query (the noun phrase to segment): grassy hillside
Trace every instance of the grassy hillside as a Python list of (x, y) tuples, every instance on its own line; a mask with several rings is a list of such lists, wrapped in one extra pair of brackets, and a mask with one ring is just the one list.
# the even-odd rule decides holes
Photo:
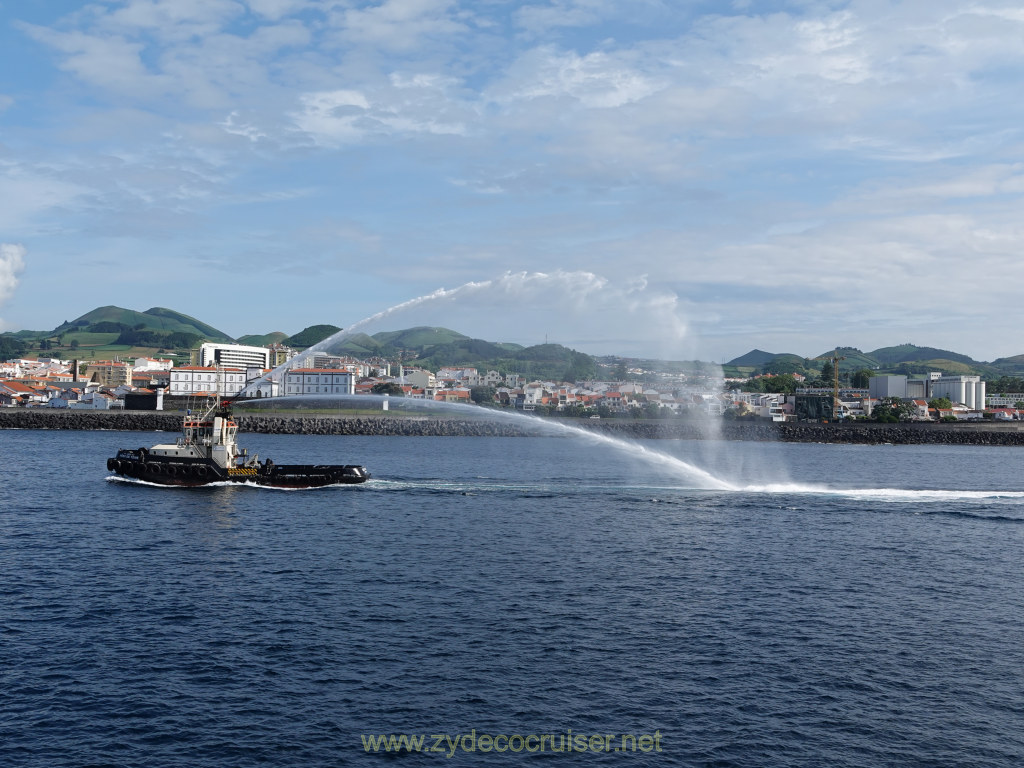
[(755, 349), (724, 364), (726, 366), (740, 368), (759, 368), (770, 362), (780, 355)]
[(839, 347), (813, 358), (819, 371), (822, 362), (836, 355), (845, 359), (839, 361), (839, 372), (879, 369), (880, 365), (879, 361), (871, 354), (865, 353), (858, 349), (850, 347)]
[(965, 364), (969, 366), (976, 364), (974, 360), (968, 356), (945, 350), (928, 347), (919, 347), (909, 344), (880, 348), (868, 354), (882, 366), (896, 365), (901, 363), (920, 362), (936, 359), (947, 360)]
[(195, 335), (209, 341), (220, 342), (234, 342), (233, 338), (215, 328), (196, 319), (169, 309), (157, 307), (141, 312), (114, 306), (105, 306), (93, 310), (72, 321), (63, 323), (52, 331), (49, 335), (60, 335), (68, 332), (81, 331), (104, 332), (121, 332), (126, 330), (145, 331), (161, 334), (182, 333)]
[(845, 359), (839, 361), (839, 370), (842, 375), (865, 369), (877, 374), (896, 374), (913, 375), (936, 371), (954, 375), (979, 375), (990, 378), (1024, 372), (1024, 355), (1013, 358), (1006, 358), (991, 364), (976, 361), (966, 355), (935, 348), (905, 344), (880, 349), (866, 353), (851, 347), (840, 347), (804, 361), (796, 355), (767, 353), (760, 350), (754, 350), (724, 365), (723, 369), (726, 376), (747, 376), (768, 372), (794, 372), (813, 377), (820, 373), (822, 364), (836, 354)]
[(364, 333), (356, 333), (341, 340), (337, 345), (330, 347), (329, 351), (333, 354), (350, 355), (358, 358), (381, 357), (387, 357), (392, 350), (387, 350), (374, 338)]
[(531, 347), (508, 343), (497, 343), (473, 338), (449, 329), (436, 327), (417, 327), (398, 331), (380, 332), (372, 336), (357, 334), (344, 339), (329, 351), (336, 354), (348, 354), (360, 357), (383, 357), (395, 359), (400, 355), (406, 364), (436, 370), (443, 367), (464, 365), (486, 370), (494, 369), (503, 372), (517, 372), (529, 378), (561, 379), (569, 372), (573, 378), (593, 378), (597, 376), (598, 366), (595, 358), (556, 344), (539, 345)]
[(389, 347), (393, 349), (405, 349), (423, 352), (432, 348), (448, 345), (461, 341), (469, 340), (469, 336), (441, 327), (433, 327), (419, 326), (399, 331), (377, 333), (372, 336), (383, 347)]
[(318, 343), (342, 330), (341, 328), (333, 325), (322, 324), (307, 327), (302, 331), (286, 339), (284, 343), (288, 346), (298, 349), (305, 349)]
[(279, 331), (261, 335), (255, 335), (251, 334), (239, 337), (237, 340), (239, 344), (254, 346), (268, 346), (274, 344), (278, 344), (285, 343), (289, 337), (286, 333)]

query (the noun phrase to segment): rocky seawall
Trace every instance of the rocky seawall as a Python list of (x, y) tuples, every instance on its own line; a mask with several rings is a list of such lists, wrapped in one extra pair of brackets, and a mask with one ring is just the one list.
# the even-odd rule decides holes
[[(657, 439), (713, 439), (766, 441), (871, 444), (913, 444), (1024, 445), (1024, 423), (890, 424), (857, 423), (849, 424), (781, 423), (709, 420), (566, 420), (554, 418), (549, 421), (619, 437)], [(506, 421), (375, 416), (250, 415), (236, 414), (242, 432), (276, 434), (411, 436), (519, 436), (559, 433), (550, 431), (542, 432), (525, 419), (522, 425)], [(38, 409), (0, 409), (0, 429), (116, 430), (121, 431), (180, 431), (182, 415), (177, 413), (142, 411), (65, 411)]]

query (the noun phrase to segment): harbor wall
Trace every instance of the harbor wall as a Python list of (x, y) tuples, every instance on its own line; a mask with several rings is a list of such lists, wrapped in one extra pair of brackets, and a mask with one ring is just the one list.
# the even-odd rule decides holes
[[(561, 423), (618, 437), (648, 439), (706, 439), (867, 444), (915, 444), (1024, 445), (1024, 423), (917, 423), (895, 424), (857, 423), (839, 424), (783, 423), (688, 419), (672, 420), (568, 419), (550, 418), (552, 422)], [(276, 414), (247, 415), (235, 414), (241, 432), (272, 434), (434, 436), (521, 436), (541, 433), (527, 422), (521, 425), (508, 421), (390, 416), (339, 416)], [(64, 411), (44, 409), (0, 409), (0, 429), (155, 431), (178, 432), (181, 427), (182, 415), (178, 413), (145, 411)]]

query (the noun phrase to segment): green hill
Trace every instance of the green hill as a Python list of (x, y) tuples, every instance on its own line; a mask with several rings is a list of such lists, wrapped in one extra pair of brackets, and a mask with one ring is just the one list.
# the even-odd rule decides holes
[(921, 347), (911, 344), (904, 344), (896, 346), (881, 348), (869, 353), (870, 357), (874, 358), (883, 367), (902, 363), (919, 362), (937, 359), (948, 360), (965, 364), (969, 366), (978, 364), (968, 356), (945, 350), (928, 347)]
[(232, 343), (234, 339), (221, 331), (194, 318), (169, 309), (157, 307), (141, 312), (114, 306), (105, 306), (93, 310), (70, 322), (63, 323), (52, 331), (50, 335), (58, 335), (83, 331), (97, 333), (121, 333), (125, 331), (146, 331), (161, 335), (178, 333), (195, 335), (207, 341)]
[(562, 379), (569, 373), (573, 379), (597, 378), (598, 362), (592, 357), (556, 344), (549, 344), (526, 347), (518, 344), (475, 339), (447, 328), (422, 326), (398, 331), (380, 332), (372, 336), (357, 334), (343, 339), (329, 349), (330, 353), (367, 357), (401, 358), (407, 364), (432, 370), (463, 365), (503, 372), (517, 372), (529, 378)]
[(770, 362), (780, 355), (773, 353), (767, 352), (755, 349), (724, 364), (725, 366), (736, 367), (761, 367)]
[(330, 347), (328, 351), (333, 354), (348, 355), (359, 358), (378, 357), (387, 357), (384, 347), (375, 338), (363, 333), (356, 333), (343, 339), (336, 344)]
[[(98, 359), (105, 355), (176, 354), (184, 360), (189, 350), (204, 341), (231, 343), (236, 340), (198, 319), (164, 307), (154, 307), (142, 312), (111, 305), (97, 308), (50, 331), (20, 331), (4, 334), (6, 348), (29, 355), (47, 352), (70, 358), (71, 354)], [(357, 333), (336, 342), (327, 351), (361, 358), (384, 357), (430, 368), (464, 365), (518, 372), (533, 378), (559, 378), (567, 371), (598, 371), (595, 359), (559, 345), (540, 345), (526, 348), (518, 344), (480, 340), (443, 327), (420, 326), (374, 334)], [(1024, 354), (1000, 358), (990, 363), (976, 361), (967, 355), (934, 347), (920, 347), (907, 343), (866, 352), (852, 347), (838, 347), (811, 359), (789, 353), (772, 353), (757, 348), (720, 366), (727, 376), (749, 376), (762, 373), (801, 373), (812, 379), (820, 375), (822, 364), (836, 353), (845, 359), (838, 363), (843, 376), (866, 368), (877, 374), (918, 374), (935, 371), (953, 374), (980, 375), (988, 379), (1024, 376)], [(291, 336), (279, 331), (266, 334), (246, 334), (236, 342), (261, 347), (279, 342), (302, 351), (342, 330), (333, 324), (312, 325)]]
[(307, 327), (302, 331), (290, 337), (284, 341), (285, 345), (299, 349), (306, 349), (343, 330), (335, 325), (322, 324)]
[(835, 355), (844, 358), (838, 362), (840, 372), (878, 369), (880, 366), (879, 362), (873, 355), (865, 353), (854, 347), (838, 347), (813, 358), (819, 371), (821, 363)]
[(239, 337), (236, 341), (240, 344), (254, 346), (268, 346), (274, 344), (278, 344), (285, 343), (289, 337), (286, 333), (278, 331), (267, 334), (259, 335), (250, 334)]
[(727, 375), (750, 375), (765, 372), (777, 373), (792, 372), (814, 377), (820, 373), (823, 364), (837, 354), (844, 359), (839, 361), (839, 370), (843, 375), (866, 369), (878, 374), (919, 374), (934, 371), (952, 374), (980, 375), (989, 377), (1024, 372), (1024, 355), (1014, 358), (1006, 358), (991, 364), (978, 362), (966, 355), (935, 348), (905, 344), (880, 349), (867, 353), (852, 347), (838, 347), (806, 360), (796, 355), (767, 353), (756, 349), (725, 364), (722, 368)]
[(373, 335), (373, 339), (385, 347), (396, 349), (414, 350), (421, 353), (433, 348), (452, 344), (457, 342), (469, 340), (470, 337), (452, 330), (440, 327), (417, 326), (409, 329), (391, 332), (381, 332)]
[(348, 354), (358, 356), (374, 356), (394, 358), (401, 354), (405, 360), (415, 359), (422, 360), (435, 356), (455, 362), (445, 362), (440, 365), (452, 365), (495, 356), (506, 356), (510, 353), (523, 348), (519, 345), (498, 344), (476, 340), (455, 331), (440, 327), (420, 326), (404, 330), (379, 332), (371, 336), (361, 333), (341, 339), (337, 345), (332, 345), (329, 351), (335, 354)]

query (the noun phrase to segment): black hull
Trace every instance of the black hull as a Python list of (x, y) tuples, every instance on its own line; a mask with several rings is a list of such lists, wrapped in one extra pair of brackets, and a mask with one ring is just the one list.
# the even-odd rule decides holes
[(332, 485), (364, 483), (371, 476), (363, 467), (356, 465), (285, 465), (265, 464), (255, 467), (226, 470), (213, 463), (196, 460), (184, 461), (172, 461), (149, 455), (140, 460), (136, 451), (123, 451), (115, 458), (107, 459), (107, 469), (118, 475), (161, 485), (185, 487), (199, 487), (216, 483), (229, 482), (279, 488), (312, 488)]

